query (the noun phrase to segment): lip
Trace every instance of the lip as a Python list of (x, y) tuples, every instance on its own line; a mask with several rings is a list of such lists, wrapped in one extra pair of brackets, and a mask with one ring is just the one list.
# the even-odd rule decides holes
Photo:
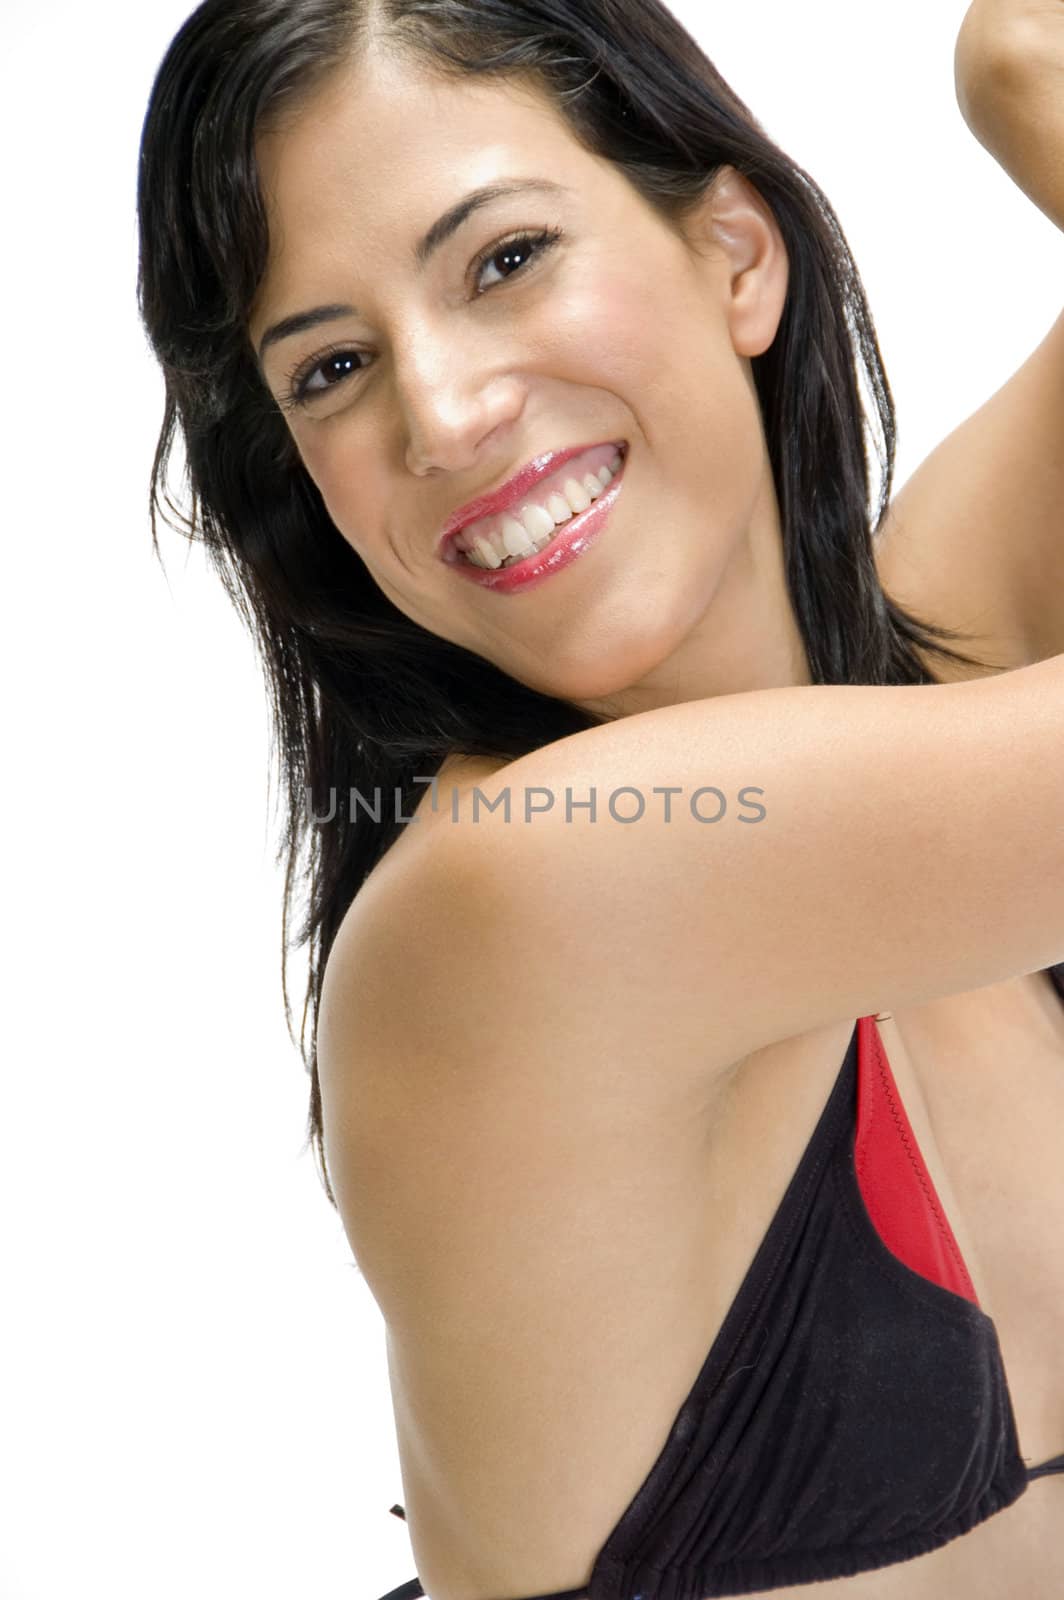
[(602, 495), (585, 510), (557, 529), (555, 537), (544, 547), (510, 566), (497, 569), (483, 569), (469, 562), (459, 561), (449, 564), (455, 575), (498, 593), (509, 595), (525, 592), (568, 567), (594, 545), (606, 524), (624, 485), (627, 451), (625, 451), (620, 470)]
[(477, 498), (453, 513), (446, 522), (437, 543), (437, 557), (446, 561), (450, 543), (454, 536), (471, 523), (484, 517), (501, 513), (529, 495), (535, 484), (550, 476), (572, 459), (601, 444), (613, 444), (623, 451), (626, 447), (626, 441), (596, 440), (560, 451), (550, 451), (536, 457), (503, 485)]

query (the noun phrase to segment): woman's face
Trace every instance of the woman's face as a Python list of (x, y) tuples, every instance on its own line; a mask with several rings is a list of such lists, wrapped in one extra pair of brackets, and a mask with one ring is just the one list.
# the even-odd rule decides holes
[[(264, 375), (336, 526), (396, 608), (434, 633), (471, 650), (530, 687), (611, 714), (760, 686), (808, 680), (783, 580), (777, 507), (748, 358), (772, 344), (786, 295), (787, 257), (771, 212), (735, 171), (725, 169), (684, 240), (665, 224), (615, 167), (586, 152), (548, 100), (532, 89), (440, 77), (375, 53), (342, 72), (258, 144), (271, 230), (271, 258), (248, 326)], [(615, 503), (582, 554), (554, 568), (543, 551), (550, 574), (518, 589), (485, 586), (440, 557), (440, 536), (451, 516), (547, 453), (623, 442), (626, 448)], [(484, 184), (540, 184), (476, 208), (418, 261), (416, 248), (438, 218)], [(531, 503), (559, 515), (550, 493), (582, 467), (580, 460), (521, 494), (509, 512), (516, 519)], [(276, 323), (321, 309), (313, 324), (261, 342)], [(293, 399), (293, 372), (308, 387)]]

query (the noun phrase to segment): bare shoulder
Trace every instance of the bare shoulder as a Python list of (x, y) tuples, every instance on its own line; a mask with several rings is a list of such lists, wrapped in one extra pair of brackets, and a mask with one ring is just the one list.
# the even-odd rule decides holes
[[(691, 1099), (677, 1115), (678, 1075), (663, 1071), (673, 1040), (658, 1027), (656, 1049), (640, 1053), (633, 1031), (634, 985), (587, 951), (591, 981), (570, 994), (572, 955), (563, 938), (547, 932), (542, 856), (527, 833), (460, 823), (441, 807), (420, 832), (415, 826), (356, 897), (329, 955), (318, 1022), (318, 1061), (327, 1167), (352, 1252), (391, 1330), (420, 1348), (427, 1339), (467, 1338), (470, 1299), (489, 1304), (519, 1257), (535, 1283), (532, 1265), (545, 1251), (541, 1272), (549, 1276), (552, 1246), (540, 1233), (544, 1193), (553, 1193), (560, 1229), (564, 1187), (550, 1180), (557, 1163), (576, 1162), (586, 1174), (590, 1150), (598, 1151), (605, 1175), (626, 1165), (619, 1155), (659, 1138), (662, 1166), (675, 1154), (677, 1128), (691, 1128), (697, 1075), (690, 1073)], [(451, 771), (459, 798), (468, 801), (475, 783), (506, 778), (504, 763)], [(697, 1093), (706, 1102), (705, 1064)]]
[[(463, 933), (462, 918), (473, 912), (478, 900), (473, 877), (483, 878), (486, 861), (477, 856), (467, 831), (462, 837), (451, 819), (464, 817), (472, 790), (507, 764), (499, 759), (455, 757), (445, 762), (403, 829), (366, 878), (344, 916), (330, 950), (324, 975), (318, 1022), (318, 1060), (323, 1096), (350, 1082), (356, 1070), (366, 1071), (374, 1057), (374, 1026), (378, 1035), (392, 1013), (403, 1011), (405, 980), (414, 972), (419, 986), (424, 974), (433, 971), (436, 946), (452, 951)], [(360, 1052), (356, 1039), (366, 1044)]]

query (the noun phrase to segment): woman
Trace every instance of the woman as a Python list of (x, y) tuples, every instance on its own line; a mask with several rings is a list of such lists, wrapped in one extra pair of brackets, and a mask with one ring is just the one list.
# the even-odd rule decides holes
[[(140, 165), (141, 313), (168, 382), (152, 504), (179, 424), (195, 499), (189, 519), (262, 646), (286, 758), (290, 898), (309, 845), (311, 1127), (326, 1187), (384, 1317), (406, 1504), (418, 1575), (395, 1596), (495, 1600), (543, 1594), (653, 1600), (800, 1590), (814, 1580), (875, 1600), (1059, 1593), (1064, 1565), (1050, 1535), (1064, 1503), (1063, 1169), (1064, 961), (1064, 585), (1060, 583), (1064, 318), (1007, 387), (945, 443), (892, 501), (894, 415), (870, 314), (835, 213), (657, 0), (207, 0), (174, 39), (150, 97)], [(957, 45), (958, 91), (971, 126), (1055, 221), (1064, 223), (1055, 80), (1064, 60), (1064, 15), (999, 0), (970, 8)], [(871, 505), (860, 380), (882, 436), (880, 493)]]

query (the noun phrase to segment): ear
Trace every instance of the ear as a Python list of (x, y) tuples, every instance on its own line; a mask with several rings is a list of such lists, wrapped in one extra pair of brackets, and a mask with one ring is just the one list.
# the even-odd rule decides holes
[(783, 238), (772, 210), (755, 186), (734, 168), (726, 165), (717, 173), (699, 207), (698, 229), (708, 242), (715, 282), (724, 296), (724, 310), (735, 352), (744, 358), (764, 354), (776, 336), (786, 300), (790, 268)]

